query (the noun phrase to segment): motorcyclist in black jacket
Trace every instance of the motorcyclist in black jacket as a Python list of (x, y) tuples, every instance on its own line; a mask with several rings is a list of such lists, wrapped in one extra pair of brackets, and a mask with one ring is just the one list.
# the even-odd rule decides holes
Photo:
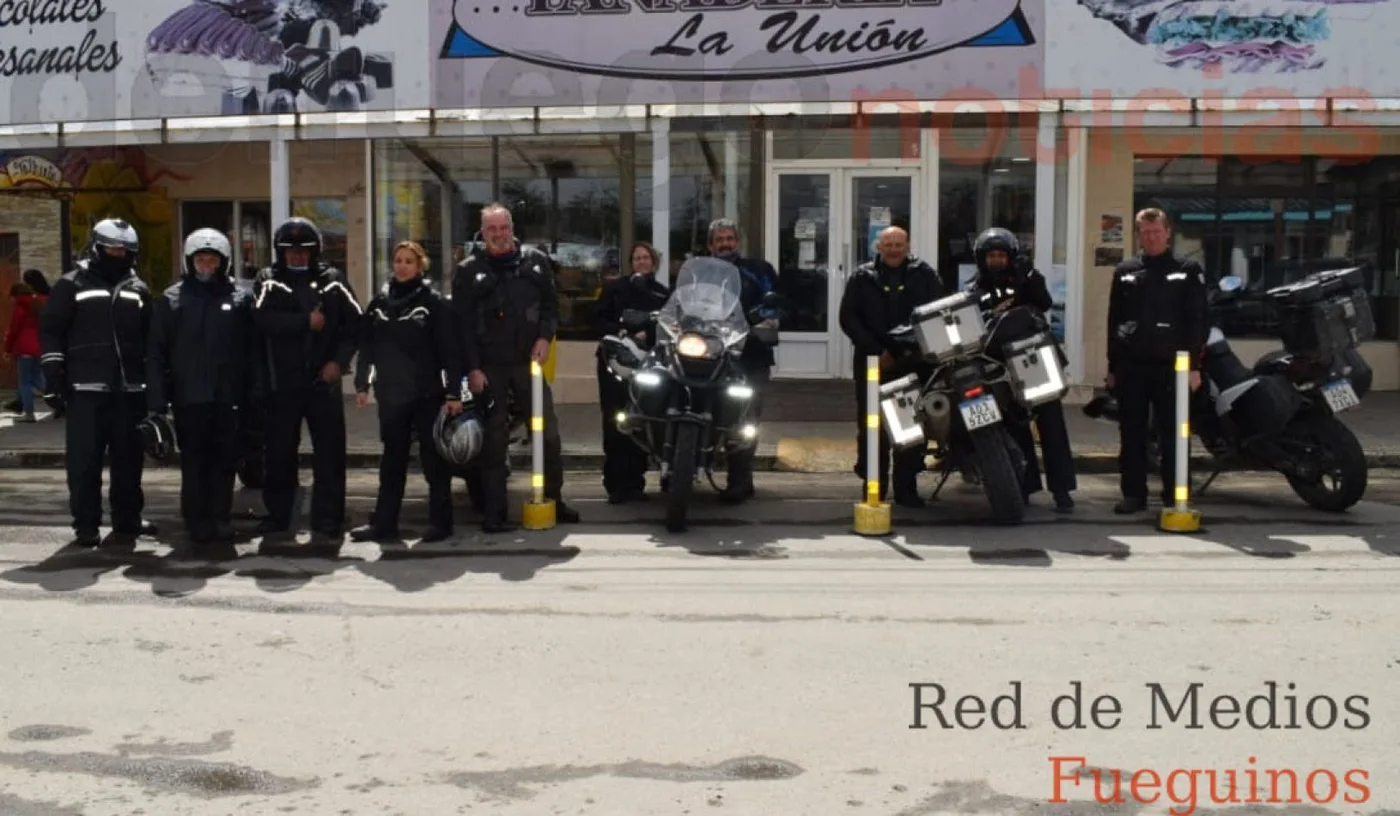
[(360, 339), (355, 381), (358, 408), (368, 407), (371, 384), (378, 404), (380, 435), (384, 448), (380, 466), (378, 498), (369, 523), (350, 532), (355, 541), (389, 541), (399, 538), (398, 526), (412, 441), (416, 430), (423, 474), (429, 489), (429, 526), (420, 540), (433, 543), (449, 538), (453, 534), (452, 470), (434, 445), (434, 427), (439, 413), (461, 414), (462, 367), (457, 322), (444, 298), (425, 279), (430, 259), (419, 243), (404, 241), (396, 246), (392, 257), (393, 277), (368, 304)]
[[(490, 533), (512, 531), (518, 527), (507, 519), (509, 415), (512, 402), (529, 405), (532, 398), (531, 363), (544, 365), (558, 325), (558, 304), (551, 259), (540, 250), (522, 247), (514, 237), (512, 216), (505, 206), (494, 202), (481, 210), (481, 232), (484, 245), (473, 249), (459, 267), (452, 284), (452, 305), (461, 326), (462, 351), (472, 394), (480, 394), (490, 387), (490, 405), (482, 451), (483, 531)], [(556, 522), (577, 523), (580, 515), (562, 501), (562, 445), (549, 384), (543, 383), (544, 496), (554, 501)]]
[[(708, 247), (712, 255), (735, 265), (743, 278), (741, 300), (746, 314), (751, 314), (757, 309), (760, 322), (776, 326), (780, 319), (780, 311), (762, 305), (765, 294), (776, 291), (779, 276), (770, 264), (762, 259), (741, 257), (739, 250), (739, 232), (737, 224), (728, 218), (711, 221), (708, 232)], [(739, 362), (753, 391), (750, 406), (752, 420), (756, 425), (761, 417), (764, 392), (771, 379), (771, 370), (775, 362), (774, 348), (751, 334), (745, 342)], [(727, 459), (727, 482), (720, 499), (732, 503), (740, 503), (753, 496), (755, 491), (753, 474), (756, 445), (730, 452)]]
[[(603, 483), (610, 502), (615, 504), (645, 500), (648, 454), (617, 427), (616, 415), (626, 409), (630, 398), (628, 386), (608, 369), (604, 351), (601, 342), (597, 351), (596, 375), (602, 416), (604, 461)], [(595, 328), (602, 336), (626, 335), (628, 329), (620, 324), (623, 313), (629, 310), (651, 312), (661, 308), (669, 296), (669, 288), (654, 277), (660, 265), (660, 256), (648, 242), (636, 242), (630, 254), (631, 274), (612, 280), (604, 286), (595, 311)], [(637, 332), (637, 340), (643, 349), (655, 343), (654, 328)]]
[[(984, 310), (1001, 311), (1022, 306), (1031, 308), (1042, 314), (1049, 326), (1049, 312), (1054, 306), (1044, 275), (1029, 266), (1029, 260), (1021, 254), (1018, 240), (1009, 230), (991, 227), (979, 236), (974, 247), (974, 256), (978, 271), (971, 287), (981, 295), (981, 306)], [(1036, 407), (1032, 412), (1045, 460), (1045, 475), (1058, 512), (1065, 513), (1072, 511), (1074, 504), (1070, 494), (1078, 488), (1062, 401), (1056, 400)], [(1026, 497), (1042, 489), (1042, 478), (1036, 455), (1034, 440), (1025, 426), (1010, 422), (1008, 428), (1025, 455), (1026, 469), (1022, 484)]]
[(323, 242), (319, 229), (306, 218), (292, 217), (277, 227), (273, 237), (275, 264), (260, 271), (255, 281), (254, 321), (259, 339), (256, 352), (265, 358), (268, 391), (264, 416), (266, 448), (264, 502), (268, 515), (258, 529), (264, 536), (289, 533), (298, 479), (299, 447), (303, 420), (308, 426), (313, 448), (313, 483), (310, 524), (313, 533), (332, 539), (341, 538), (345, 518), (346, 468), (346, 427), (341, 382), (354, 355), (362, 311), (350, 284), (340, 270), (321, 261)]
[[(932, 373), (917, 354), (906, 354), (889, 339), (888, 332), (895, 327), (908, 324), (916, 307), (940, 299), (943, 287), (935, 270), (924, 261), (909, 254), (908, 234), (900, 227), (889, 227), (878, 235), (875, 259), (859, 266), (847, 282), (839, 309), (840, 326), (853, 345), (853, 374), (858, 410), (858, 454), (855, 472), (864, 480), (867, 475), (866, 425), (867, 361), (869, 356), (879, 356), (881, 384), (918, 372), (923, 380)], [(896, 504), (908, 507), (925, 506), (917, 491), (917, 475), (922, 470), (926, 451), (923, 446), (903, 450), (895, 456), (893, 484)], [(889, 493), (890, 445), (888, 436), (882, 432), (879, 436), (879, 495), (883, 502)]]
[(152, 414), (165, 415), (173, 405), (176, 437), (181, 455), (181, 511), (190, 540), (199, 546), (210, 542), (231, 543), (235, 537), (231, 516), (236, 458), (235, 431), (253, 388), (252, 287), (231, 278), (232, 248), (226, 236), (215, 229), (203, 228), (190, 233), (184, 244), (183, 275), (155, 301), (149, 344), (147, 406)]
[[(83, 261), (53, 284), (40, 321), (41, 360), (50, 406), (66, 411), (66, 449), (67, 477), (76, 543), (86, 546), (130, 544), (142, 533), (153, 534), (154, 528), (141, 520), (144, 498), (141, 482), (144, 466), (144, 441), (138, 425), (146, 414), (146, 365), (147, 338), (152, 310), (151, 293), (134, 271), (139, 249), (138, 233), (127, 221), (108, 218), (94, 224)], [(106, 457), (110, 455), (109, 484), (112, 529), (106, 539), (98, 539), (102, 513), (102, 468)]]
[(1175, 499), (1175, 446), (1167, 443), (1175, 438), (1175, 358), (1178, 351), (1189, 352), (1189, 387), (1195, 392), (1201, 385), (1200, 368), (1209, 332), (1209, 296), (1204, 271), (1198, 263), (1177, 258), (1170, 249), (1170, 221), (1162, 210), (1150, 207), (1135, 215), (1135, 229), (1141, 254), (1116, 266), (1110, 292), (1108, 323), (1108, 386), (1120, 405), (1120, 465), (1122, 501), (1114, 508), (1119, 515), (1145, 511), (1147, 504), (1147, 459), (1149, 415), (1155, 420), (1163, 446), (1160, 457), (1163, 505), (1171, 506)]

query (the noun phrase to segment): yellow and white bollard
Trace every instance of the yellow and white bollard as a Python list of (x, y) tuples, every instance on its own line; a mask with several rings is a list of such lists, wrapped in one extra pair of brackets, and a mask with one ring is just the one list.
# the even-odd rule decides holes
[(867, 358), (866, 409), (866, 500), (854, 506), (853, 530), (857, 535), (872, 536), (888, 535), (892, 529), (891, 507), (880, 500), (880, 483), (882, 475), (879, 471), (880, 414), (879, 399), (880, 373), (879, 357), (871, 356)]
[(1160, 515), (1159, 526), (1164, 532), (1193, 533), (1200, 530), (1200, 512), (1189, 508), (1190, 483), (1189, 479), (1190, 431), (1190, 354), (1180, 350), (1176, 356), (1175, 375), (1176, 418), (1174, 507), (1164, 507)]
[(556, 506), (554, 501), (545, 497), (544, 452), (544, 429), (543, 402), (544, 374), (541, 364), (532, 360), (530, 365), (531, 377), (531, 416), (530, 420), (532, 455), (531, 482), (531, 500), (525, 503), (522, 512), (523, 527), (528, 530), (547, 530), (556, 527)]

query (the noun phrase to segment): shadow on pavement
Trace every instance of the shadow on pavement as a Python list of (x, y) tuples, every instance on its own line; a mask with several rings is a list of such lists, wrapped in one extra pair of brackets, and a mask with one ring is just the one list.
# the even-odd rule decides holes
[(0, 579), (18, 584), (35, 585), (49, 592), (72, 592), (93, 587), (103, 575), (116, 570), (155, 562), (159, 559), (153, 552), (136, 550), (134, 546), (97, 548), (68, 544), (38, 563), (13, 569), (0, 574)]
[(510, 540), (456, 540), (410, 545), (402, 542), (382, 545), (379, 559), (359, 563), (356, 568), (366, 576), (383, 582), (404, 593), (421, 592), (437, 585), (450, 583), (469, 573), (498, 575), (501, 580), (515, 582), (532, 580), (543, 569), (570, 561), (580, 553), (580, 548), (563, 544), (568, 531), (557, 527), (548, 531), (509, 533)]

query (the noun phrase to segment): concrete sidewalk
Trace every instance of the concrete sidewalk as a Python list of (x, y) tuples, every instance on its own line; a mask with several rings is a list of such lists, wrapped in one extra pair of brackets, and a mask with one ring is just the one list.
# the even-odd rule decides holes
[[(757, 465), (760, 469), (816, 473), (850, 472), (856, 460), (856, 433), (854, 389), (849, 381), (775, 381), (765, 403)], [(1368, 394), (1362, 407), (1346, 415), (1344, 421), (1356, 433), (1373, 467), (1400, 468), (1400, 391)], [(65, 454), (63, 421), (45, 420), (35, 424), (12, 425), (13, 414), (0, 419), (0, 467), (61, 467)], [(597, 404), (557, 406), (567, 470), (599, 470), (602, 464), (602, 418)], [(1066, 414), (1078, 471), (1086, 473), (1117, 472), (1118, 435), (1116, 427), (1086, 418), (1080, 405), (1066, 405)], [(354, 468), (376, 468), (381, 450), (374, 407), (360, 410), (347, 401), (349, 463)], [(521, 450), (516, 458), (519, 467), (529, 467), (528, 450)], [(1209, 461), (1195, 445), (1193, 468)], [(309, 440), (303, 433), (303, 452), (310, 454)]]

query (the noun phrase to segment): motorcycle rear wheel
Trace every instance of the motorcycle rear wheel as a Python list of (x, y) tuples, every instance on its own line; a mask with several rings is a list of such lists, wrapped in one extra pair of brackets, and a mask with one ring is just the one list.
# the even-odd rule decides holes
[(1011, 436), (1003, 426), (998, 425), (973, 432), (974, 459), (983, 489), (990, 506), (993, 520), (998, 525), (1017, 525), (1023, 521), (1025, 512), (1025, 500), (1021, 480), (1021, 470), (1016, 466), (1020, 457), (1012, 454), (1019, 450)]
[[(1322, 473), (1317, 480), (1307, 480), (1297, 476), (1287, 476), (1288, 482), (1296, 494), (1311, 507), (1328, 512), (1344, 512), (1361, 500), (1367, 488), (1368, 480), (1368, 469), (1364, 451), (1352, 431), (1335, 416), (1298, 420), (1287, 429), (1286, 435), (1311, 447), (1326, 452), (1328, 460), (1321, 464)], [(1332, 484), (1327, 484), (1330, 476)]]

